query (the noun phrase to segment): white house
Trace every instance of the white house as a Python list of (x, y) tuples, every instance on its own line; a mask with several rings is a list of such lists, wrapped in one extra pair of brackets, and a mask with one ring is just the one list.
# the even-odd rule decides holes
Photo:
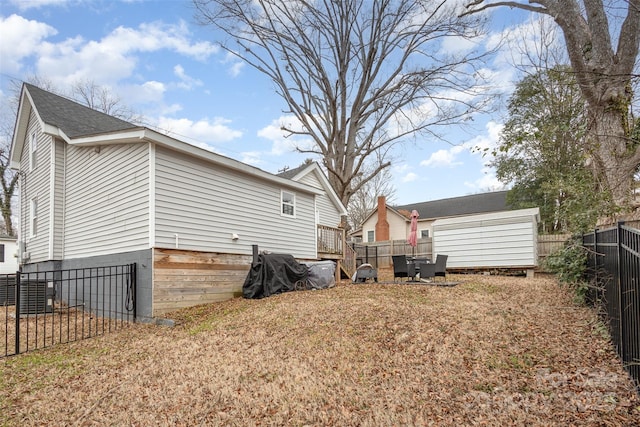
[(137, 296), (139, 316), (153, 317), (177, 308), (228, 298), (241, 293), (242, 284), (251, 263), (253, 244), (263, 250), (290, 254), (301, 260), (319, 259), (317, 232), (319, 226), (338, 227), (346, 210), (314, 169), (313, 176), (299, 176), (297, 180), (275, 175), (160, 133), (96, 111), (26, 83), (22, 91), (10, 157), (12, 167), (21, 171), (20, 185), (20, 256), (25, 271), (74, 268), (126, 262), (137, 262)]

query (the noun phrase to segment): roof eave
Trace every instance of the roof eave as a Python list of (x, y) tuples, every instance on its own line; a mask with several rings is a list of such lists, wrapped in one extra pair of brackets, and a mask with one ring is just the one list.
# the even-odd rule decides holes
[(282, 178), (276, 176), (238, 161), (184, 142), (150, 129), (142, 127), (134, 129), (72, 139), (68, 142), (73, 145), (82, 146), (111, 145), (115, 144), (136, 143), (144, 141), (182, 152), (191, 156), (203, 159), (209, 162), (259, 178), (264, 180), (273, 182), (286, 187), (312, 194), (323, 194), (322, 190), (297, 182)]
[(9, 158), (9, 167), (13, 169), (18, 169), (20, 166), (21, 157), (25, 140), (30, 116), (32, 110), (35, 110), (41, 127), (43, 126), (42, 121), (38, 115), (33, 105), (33, 101), (27, 90), (23, 86), (18, 109), (11, 146)]

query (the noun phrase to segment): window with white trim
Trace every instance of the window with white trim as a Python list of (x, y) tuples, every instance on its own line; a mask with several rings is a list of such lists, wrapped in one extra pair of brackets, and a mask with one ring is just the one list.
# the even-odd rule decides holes
[(32, 132), (30, 136), (29, 147), (29, 168), (31, 172), (36, 166), (36, 159), (37, 141), (36, 132)]
[(367, 242), (374, 242), (375, 240), (375, 232), (374, 230), (370, 230), (368, 231), (367, 232)]
[(429, 229), (425, 229), (420, 231), (420, 238), (428, 238), (429, 236)]
[(29, 232), (28, 236), (32, 238), (36, 236), (37, 232), (37, 199), (33, 198), (30, 202), (29, 219)]
[(281, 193), (281, 215), (286, 216), (295, 217), (295, 201), (296, 203), (295, 193), (289, 192), (282, 190)]

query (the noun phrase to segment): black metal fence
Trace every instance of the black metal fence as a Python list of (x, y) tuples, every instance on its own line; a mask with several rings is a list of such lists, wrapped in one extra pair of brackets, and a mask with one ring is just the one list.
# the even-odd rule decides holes
[(616, 227), (603, 230), (597, 230), (583, 236), (583, 245), (589, 250), (588, 261), (588, 278), (597, 285), (594, 292), (590, 297), (601, 302), (606, 312), (606, 317), (613, 342), (626, 369), (640, 388), (640, 230), (629, 227), (620, 222)]
[[(10, 356), (28, 351), (88, 338), (99, 335), (121, 328), (125, 325), (136, 320), (136, 263), (127, 265), (35, 272), (19, 272), (14, 275), (0, 275), (0, 314), (0, 327), (4, 328), (4, 339), (0, 345), (0, 357)], [(3, 338), (1, 328), (0, 339)]]

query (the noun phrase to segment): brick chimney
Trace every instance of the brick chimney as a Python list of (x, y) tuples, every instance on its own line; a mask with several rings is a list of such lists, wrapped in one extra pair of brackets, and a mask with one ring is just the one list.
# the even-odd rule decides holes
[(389, 240), (389, 224), (387, 220), (387, 215), (386, 200), (384, 196), (379, 196), (378, 198), (377, 221), (375, 231), (375, 241), (385, 241)]

